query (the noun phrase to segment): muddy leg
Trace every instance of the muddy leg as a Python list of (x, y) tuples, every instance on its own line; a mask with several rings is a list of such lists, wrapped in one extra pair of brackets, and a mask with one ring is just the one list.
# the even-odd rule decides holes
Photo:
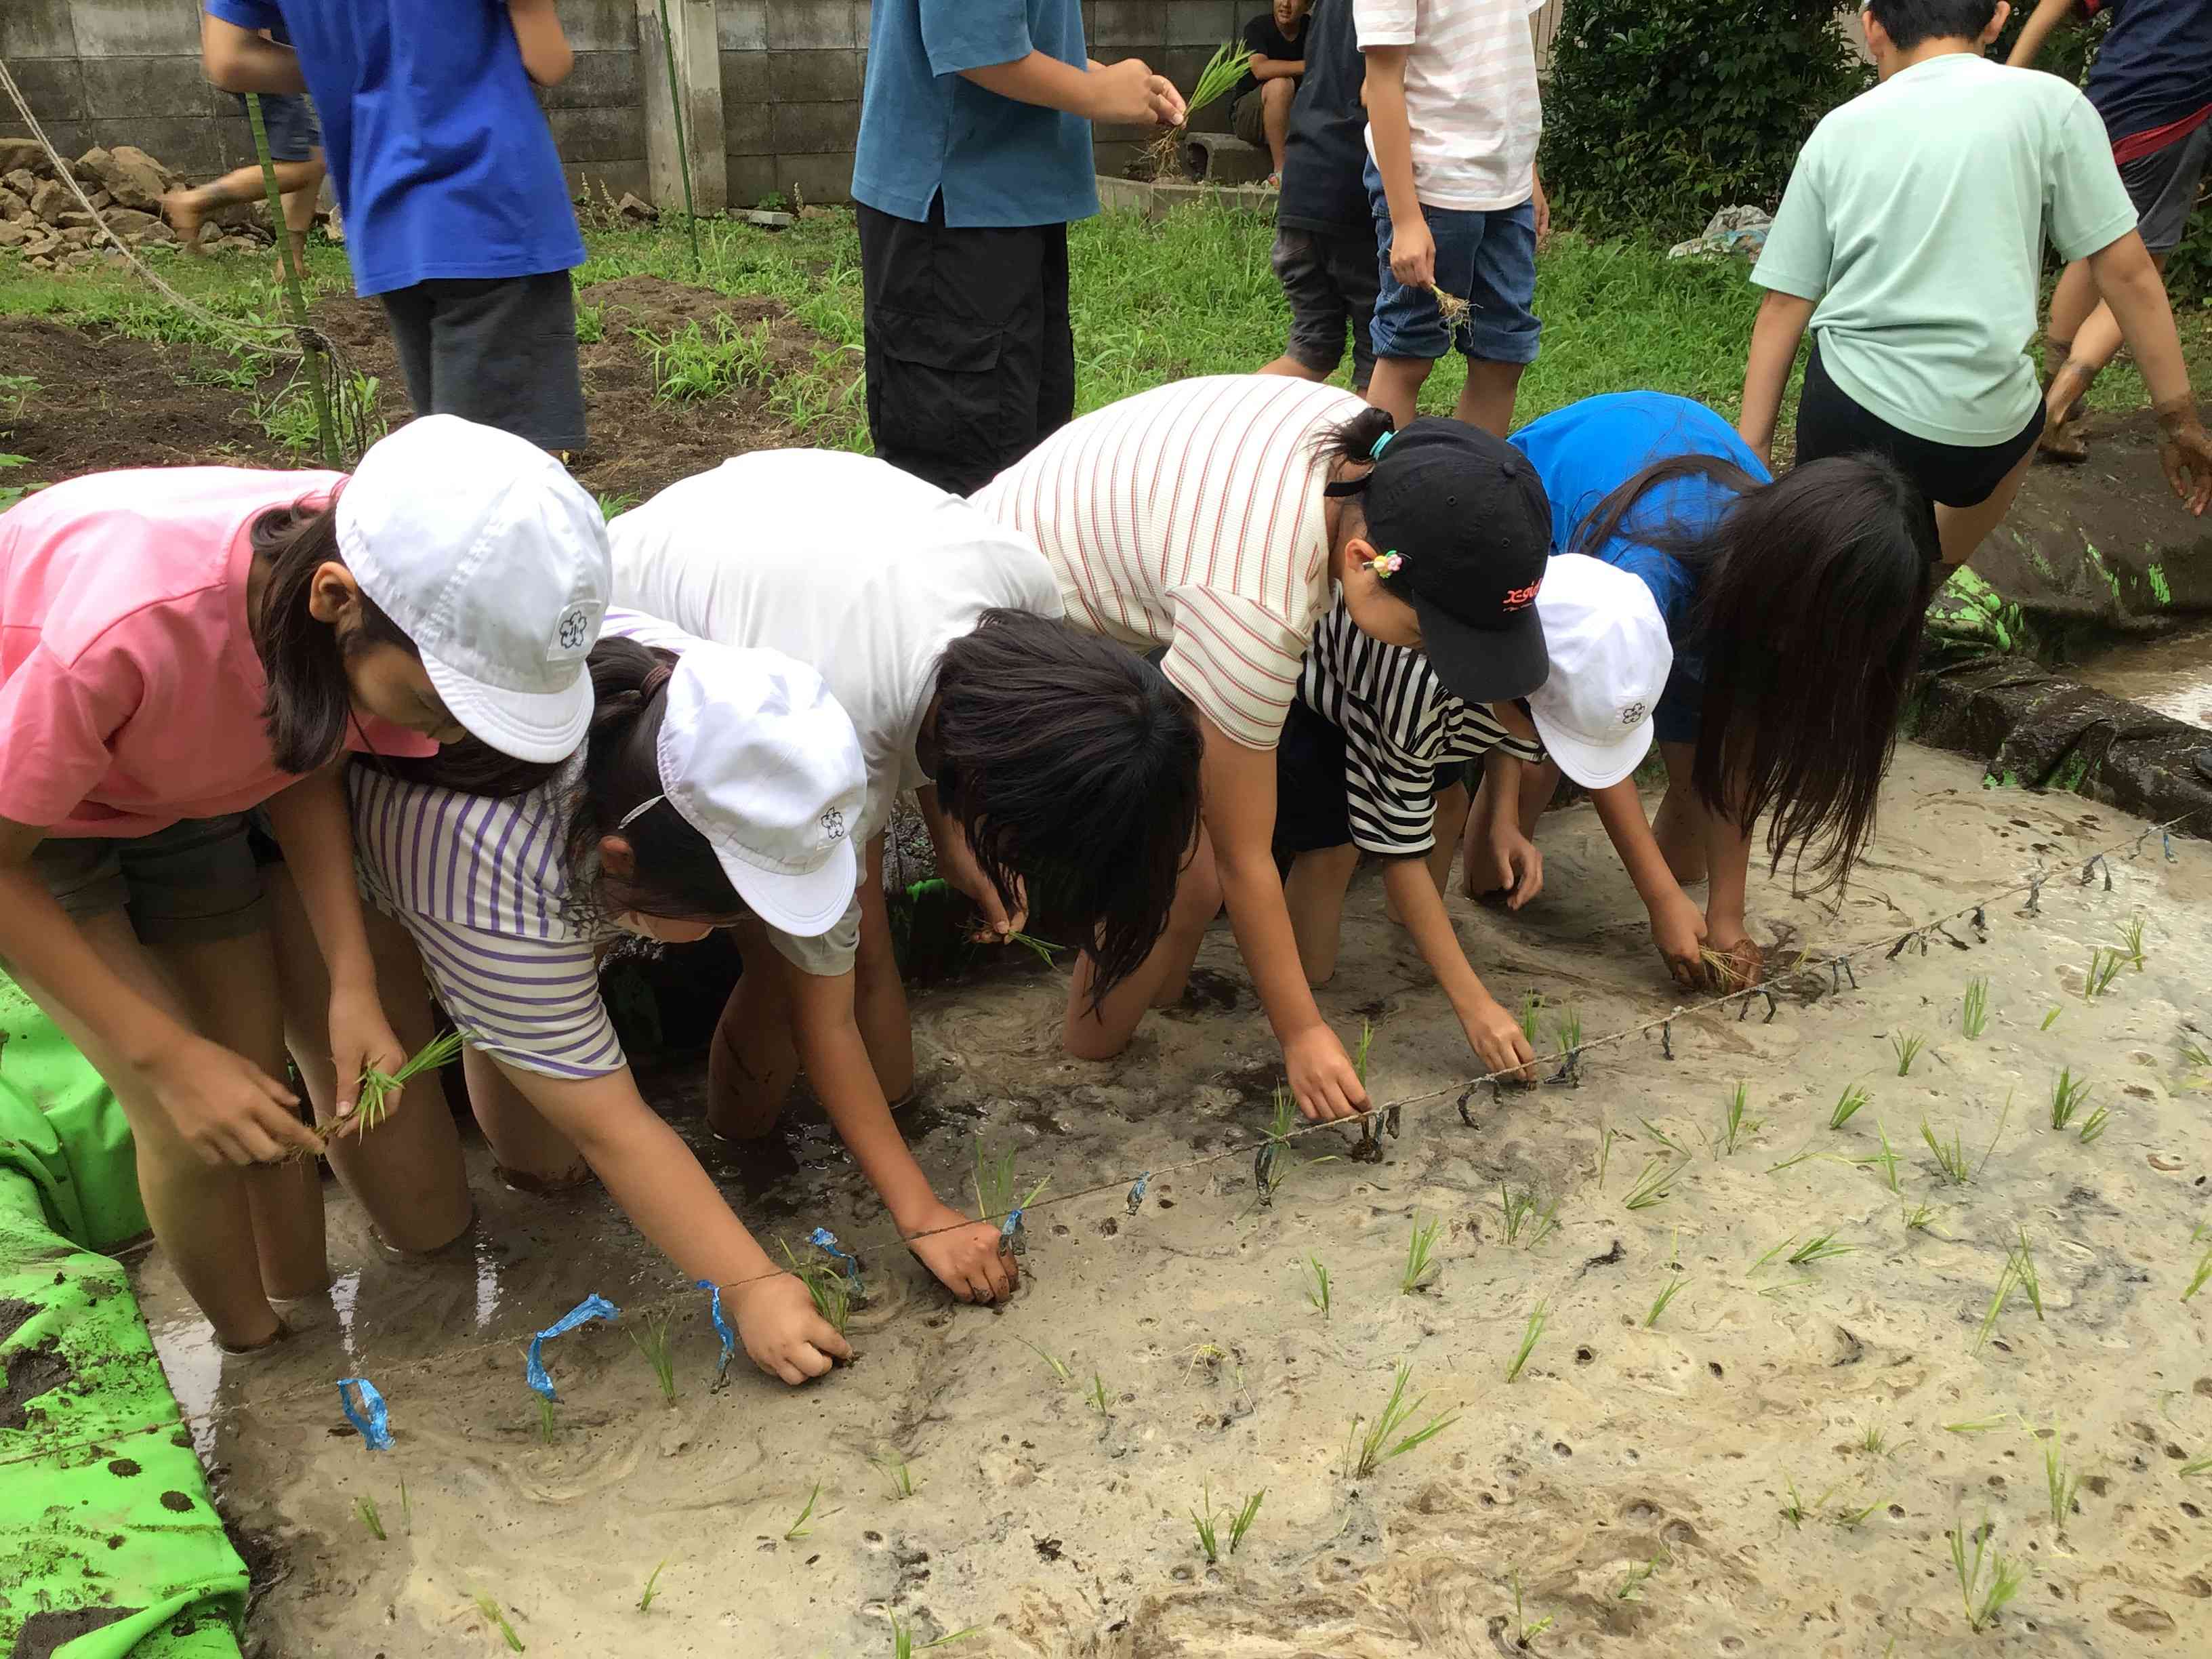
[(1317, 988), (1328, 983), (1334, 973), (1340, 945), (1342, 907), (1348, 884), (1358, 864), (1359, 849), (1349, 842), (1339, 847), (1298, 853), (1285, 883), (1285, 896), (1308, 985)]
[(1126, 1046), (1146, 1008), (1179, 1000), (1205, 933), (1222, 906), (1222, 891), (1207, 837), (1201, 828), (1195, 854), (1180, 879), (1166, 931), (1136, 971), (1115, 988), (1094, 1012), (1090, 1006), (1092, 963), (1087, 952), (1078, 958), (1063, 1028), (1065, 1050), (1077, 1058), (1099, 1060), (1113, 1057)]
[(745, 966), (718, 1023), (709, 1057), (708, 1123), (715, 1133), (730, 1139), (750, 1139), (771, 1131), (799, 1075), (799, 1061), (791, 1033), (793, 1012), (785, 977), (789, 967), (769, 941), (766, 924), (750, 919), (735, 929)]
[(1706, 879), (1706, 809), (1695, 795), (1691, 781), (1696, 746), (1692, 743), (1666, 742), (1660, 745), (1668, 774), (1668, 788), (1654, 822), (1654, 835), (1677, 883), (1686, 884)]

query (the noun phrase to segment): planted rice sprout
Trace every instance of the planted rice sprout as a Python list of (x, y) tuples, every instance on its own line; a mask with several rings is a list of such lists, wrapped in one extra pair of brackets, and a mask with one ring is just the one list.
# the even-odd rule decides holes
[(1367, 1079), (1367, 1068), (1375, 1030), (1370, 1021), (1363, 1018), (1360, 1037), (1351, 1056), (1356, 1077), (1364, 1087)]
[(1034, 956), (1048, 969), (1056, 968), (1056, 954), (1069, 948), (1017, 929), (1002, 936), (1004, 943), (1022, 948)]
[(952, 1632), (927, 1642), (916, 1644), (912, 1630), (894, 1614), (891, 1618), (894, 1641), (893, 1659), (910, 1659), (915, 1653), (945, 1646), (973, 1638), (981, 1633), (981, 1627), (972, 1626)]
[(1548, 1206), (1540, 1208), (1538, 1194), (1532, 1191), (1513, 1193), (1502, 1182), (1499, 1189), (1499, 1205), (1507, 1244), (1517, 1243), (1522, 1231), (1530, 1233), (1526, 1246), (1532, 1249), (1559, 1228), (1556, 1218), (1560, 1201), (1556, 1196)]
[(2177, 1473), (2185, 1479), (2212, 1473), (2212, 1455), (2209, 1455), (2182, 1463)]
[(1688, 1277), (1677, 1274), (1669, 1280), (1654, 1300), (1643, 1323), (1645, 1329), (1655, 1328), (1674, 1300), (1689, 1284)]
[(1854, 1252), (1856, 1247), (1836, 1243), (1833, 1233), (1823, 1233), (1815, 1236), (1799, 1245), (1786, 1260), (1792, 1265), (1807, 1265)]
[(365, 1529), (377, 1542), (387, 1541), (386, 1534), (382, 1525), (377, 1504), (372, 1497), (362, 1495), (356, 1499), (355, 1513)]
[(1540, 993), (1531, 992), (1524, 997), (1519, 1017), (1519, 1023), (1524, 1037), (1533, 1050), (1536, 1041), (1539, 1012), (1545, 1006), (1545, 1000)]
[(2046, 1493), (2053, 1527), (2063, 1532), (2069, 1516), (2075, 1511), (2081, 1477), (2068, 1468), (2063, 1447), (2062, 1426), (2055, 1423), (2047, 1431), (2042, 1447), (2046, 1480)]
[(2094, 947), (2085, 973), (2084, 1001), (2093, 1001), (2108, 989), (2127, 959), (2122, 951), (2104, 947)]
[(477, 1610), (498, 1632), (510, 1651), (519, 1653), (526, 1651), (526, 1647), (508, 1620), (497, 1601), (487, 1593), (477, 1590), (473, 1597)]
[(1988, 975), (1976, 975), (1969, 978), (1962, 996), (1961, 1007), (1961, 1033), (1969, 1040), (1978, 1039), (1984, 1034), (1987, 1025), (1990, 981)]
[(2100, 1138), (2109, 1126), (2111, 1110), (2109, 1107), (2100, 1104), (2084, 1119), (2077, 1133), (2079, 1140), (2085, 1146), (2093, 1144)]
[(2000, 1413), (1986, 1417), (1944, 1424), (1941, 1425), (1946, 1432), (1966, 1436), (1973, 1436), (1995, 1431), (2006, 1426), (2014, 1420), (2011, 1413)]
[(1598, 1184), (1601, 1193), (1606, 1181), (1611, 1147), (1616, 1137), (1616, 1132), (1607, 1124), (1601, 1131), (1596, 1173)]
[(1086, 1400), (1099, 1414), (1103, 1424), (1111, 1422), (1110, 1398), (1101, 1375), (1094, 1370), (1092, 1385), (1086, 1395)]
[(1842, 1130), (1854, 1115), (1869, 1103), (1869, 1097), (1864, 1089), (1855, 1084), (1844, 1089), (1832, 1110), (1828, 1126), (1832, 1130)]
[(542, 1395), (532, 1395), (536, 1401), (538, 1416), (538, 1428), (541, 1443), (550, 1445), (554, 1440), (556, 1430), (555, 1401)]
[(2044, 1310), (2040, 1294), (2039, 1277), (2033, 1260), (2023, 1227), (2018, 1229), (2017, 1243), (2008, 1249), (2007, 1260), (2012, 1269), (2016, 1284), (2027, 1295), (2039, 1323), (2044, 1321)]
[(821, 1490), (821, 1482), (817, 1480), (813, 1486), (807, 1501), (799, 1514), (782, 1535), (783, 1541), (799, 1541), (811, 1535)]
[(1571, 1066), (1583, 1045), (1583, 1025), (1577, 1006), (1571, 1006), (1553, 1022), (1553, 1030), (1559, 1056)]
[(895, 1499), (910, 1498), (914, 1496), (920, 1484), (915, 1477), (909, 1462), (894, 1449), (886, 1447), (880, 1456), (871, 1460), (872, 1465), (884, 1475), (890, 1486)]
[(1527, 1620), (1524, 1613), (1522, 1593), (1516, 1566), (1509, 1572), (1509, 1579), (1514, 1600), (1514, 1623), (1516, 1645), (1522, 1650), (1528, 1649), (1535, 1638), (1554, 1623), (1553, 1615), (1546, 1615), (1533, 1620)]
[(1675, 1155), (1687, 1159), (1691, 1154), (1686, 1145), (1669, 1135), (1648, 1117), (1641, 1117), (1639, 1121), (1648, 1133)]
[(1920, 1129), (1924, 1141), (1935, 1156), (1940, 1175), (1947, 1183), (1962, 1187), (1971, 1180), (1971, 1172), (1958, 1132), (1954, 1129), (1948, 1143), (1939, 1139), (1924, 1117)]
[(988, 1152), (980, 1135), (976, 1141), (972, 1180), (981, 1221), (1000, 1220), (1017, 1208), (1027, 1210), (1048, 1183), (1049, 1176), (1041, 1180), (1016, 1202), (1018, 1148), (1010, 1148), (996, 1155)]
[(1309, 1253), (1303, 1264), (1308, 1280), (1306, 1291), (1307, 1300), (1328, 1320), (1332, 1315), (1332, 1284), (1330, 1272), (1316, 1255)]
[(2208, 1283), (2212, 1283), (2212, 1248), (2208, 1248), (2197, 1264), (2190, 1281), (2180, 1297), (2185, 1303), (2194, 1298)]
[(1641, 1601), (1643, 1587), (1656, 1573), (1662, 1564), (1668, 1559), (1664, 1551), (1632, 1567), (1613, 1593), (1614, 1599), (1625, 1602)]
[(1763, 1127), (1763, 1120), (1751, 1117), (1747, 1114), (1747, 1091), (1746, 1084), (1739, 1080), (1735, 1086), (1725, 1108), (1722, 1141), (1724, 1155), (1733, 1156), (1742, 1143)]
[(1043, 1360), (1060, 1382), (1065, 1384), (1072, 1381), (1072, 1370), (1062, 1360), (1041, 1346), (1024, 1339), (1017, 1339)]
[(672, 1310), (653, 1309), (644, 1312), (642, 1330), (633, 1328), (629, 1333), (633, 1343), (650, 1364), (658, 1387), (667, 1406), (673, 1407), (677, 1400), (670, 1333), (673, 1317)]
[(1506, 1370), (1505, 1380), (1509, 1384), (1516, 1382), (1543, 1334), (1548, 1319), (1548, 1302), (1540, 1299), (1529, 1315), (1516, 1351)]
[(847, 1328), (854, 1298), (851, 1281), (836, 1265), (811, 1255), (803, 1261), (793, 1254), (787, 1242), (777, 1240), (790, 1270), (807, 1289), (821, 1317), (842, 1335)]
[(1441, 1218), (1431, 1218), (1425, 1224), (1417, 1216), (1410, 1236), (1405, 1265), (1399, 1285), (1401, 1294), (1410, 1295), (1428, 1289), (1442, 1267), (1433, 1253), (1442, 1225)]
[(464, 1039), (458, 1031), (447, 1031), (425, 1045), (393, 1073), (387, 1073), (366, 1066), (357, 1080), (356, 1109), (341, 1126), (363, 1134), (379, 1126), (389, 1114), (393, 1098), (413, 1079), (450, 1064), (461, 1052)]
[(1872, 1455), (1880, 1456), (1886, 1454), (1888, 1443), (1887, 1428), (1879, 1422), (1870, 1422), (1863, 1429), (1859, 1443), (1860, 1449)]
[(1839, 1527), (1848, 1529), (1854, 1529), (1861, 1526), (1887, 1503), (1887, 1498), (1877, 1498), (1874, 1502), (1860, 1506), (1846, 1502), (1830, 1513), (1830, 1519)]
[(1255, 1521), (1266, 1495), (1266, 1488), (1262, 1487), (1249, 1495), (1231, 1520), (1230, 1540), (1230, 1553), (1233, 1555), (1241, 1545), (1243, 1538)]
[(1938, 1213), (1931, 1206), (1923, 1203), (1916, 1206), (1906, 1206), (1903, 1212), (1903, 1224), (1908, 1231), (1932, 1231), (1933, 1223)]
[(2027, 1564), (1990, 1548), (1995, 1528), (1986, 1517), (1972, 1534), (1972, 1553), (1967, 1553), (1968, 1534), (1962, 1520), (1947, 1533), (1967, 1622), (1972, 1632), (1978, 1633), (1990, 1625), (2019, 1595), (2029, 1574)]
[(2063, 1005), (2055, 1005), (2048, 1010), (2039, 1028), (2039, 1031), (2047, 1031), (2059, 1018), (2063, 1011)]
[(1433, 1413), (1421, 1427), (1401, 1432), (1425, 1404), (1426, 1395), (1406, 1400), (1413, 1368), (1402, 1360), (1395, 1367), (1393, 1388), (1377, 1417), (1361, 1433), (1362, 1417), (1354, 1417), (1347, 1437), (1346, 1474), (1349, 1480), (1364, 1480), (1374, 1475), (1382, 1464), (1412, 1451), (1449, 1429), (1459, 1420), (1459, 1411)]
[(1677, 1167), (1662, 1155), (1650, 1160), (1624, 1200), (1625, 1207), (1632, 1211), (1642, 1211), (1668, 1201), (1672, 1196), (1672, 1184)]
[(1901, 1077), (1909, 1075), (1915, 1062), (1926, 1046), (1927, 1039), (1923, 1033), (1893, 1032), (1891, 1036), (1891, 1043), (1898, 1060), (1898, 1075)]
[(641, 1613), (648, 1613), (652, 1604), (657, 1597), (659, 1580), (669, 1560), (664, 1558), (653, 1570), (645, 1584), (638, 1603), (638, 1611)]
[(1978, 1354), (1988, 1340), (2002, 1310), (2017, 1285), (2016, 1267), (2009, 1253), (1993, 1291), (1990, 1303), (1979, 1328), (1974, 1349)]
[(2091, 1085), (2088, 1079), (2074, 1079), (2069, 1067), (2063, 1067), (2054, 1084), (2051, 1109), (2051, 1124), (2055, 1130), (2063, 1130), (2069, 1127), (2088, 1094)]
[(2144, 939), (2146, 918), (2142, 912), (2132, 915), (2124, 929), (2120, 949), (2130, 966), (2140, 974), (2145, 964)]
[(1887, 1139), (1885, 1126), (1877, 1119), (1877, 1129), (1882, 1152), (1867, 1159), (1868, 1164), (1878, 1164), (1882, 1167), (1887, 1184), (1893, 1195), (1901, 1192), (1898, 1173), (1899, 1156)]

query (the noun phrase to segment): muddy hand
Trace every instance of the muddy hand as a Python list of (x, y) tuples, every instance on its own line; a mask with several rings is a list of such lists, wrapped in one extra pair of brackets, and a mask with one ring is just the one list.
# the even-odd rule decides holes
[(329, 1030), (337, 1080), (336, 1115), (342, 1124), (354, 1115), (361, 1077), (371, 1069), (389, 1075), (396, 1074), (406, 1063), (407, 1052), (390, 1027), (372, 982), (358, 989), (337, 988), (332, 991), (328, 1011)]
[(828, 1373), (837, 1360), (851, 1360), (851, 1346), (819, 1313), (807, 1288), (795, 1275), (781, 1273), (732, 1292), (725, 1300), (733, 1304), (738, 1334), (749, 1355), (761, 1370), (795, 1387)]
[(963, 1302), (990, 1304), (1006, 1299), (1019, 1283), (1016, 1258), (1000, 1250), (1000, 1224), (970, 1220), (959, 1212), (940, 1205), (901, 1229), (908, 1236), (909, 1249), (951, 1293)]
[(1703, 954), (1708, 930), (1703, 914), (1692, 902), (1677, 893), (1674, 897), (1653, 907), (1650, 915), (1654, 942), (1676, 988), (1686, 991), (1701, 988), (1705, 982)]
[(2201, 516), (2212, 501), (2212, 439), (2198, 419), (2193, 399), (2183, 398), (2160, 406), (2155, 411), (2159, 424), (2158, 447), (2160, 464), (2171, 487), (2192, 514)]
[(181, 1136), (207, 1164), (243, 1165), (277, 1162), (297, 1152), (320, 1152), (322, 1139), (298, 1120), (298, 1097), (243, 1056), (219, 1044), (189, 1036), (144, 1071), (150, 1088)]
[(1709, 982), (1717, 989), (1725, 993), (1748, 989), (1760, 982), (1765, 956), (1759, 946), (1747, 935), (1740, 933), (1725, 944), (1717, 933), (1705, 952)]
[(1289, 1083), (1302, 1115), (1310, 1121), (1336, 1121), (1357, 1116), (1366, 1109), (1369, 1097), (1340, 1042), (1326, 1025), (1317, 1025), (1285, 1044), (1285, 1059)]
[(1487, 1072), (1504, 1074), (1511, 1080), (1526, 1084), (1535, 1080), (1532, 1066), (1536, 1055), (1521, 1024), (1493, 1000), (1463, 1022), (1463, 1029), (1476, 1055)]

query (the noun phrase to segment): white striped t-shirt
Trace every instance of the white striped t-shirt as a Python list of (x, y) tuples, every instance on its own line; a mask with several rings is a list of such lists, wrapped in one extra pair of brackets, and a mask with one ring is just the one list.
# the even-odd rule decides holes
[(1275, 747), (1314, 624), (1329, 605), (1328, 551), (1323, 492), (1331, 463), (1318, 452), (1325, 434), (1367, 407), (1352, 393), (1286, 377), (1248, 375), (1190, 379), (1121, 400), (1066, 426), (975, 495), (975, 504), (1031, 536), (1054, 568), (1069, 623), (1142, 648), (1167, 646), (1163, 672), (1231, 739), (1253, 749)]
[[(1529, 18), (1544, 0), (1352, 0), (1358, 42), (1362, 51), (1376, 46), (1406, 46), (1405, 88), (1417, 198), (1425, 206), (1446, 210), (1489, 211), (1517, 206), (1533, 196), (1534, 167), (1541, 128), (1540, 99)], [(1371, 127), (1367, 152), (1374, 155)]]
[(1390, 857), (1425, 854), (1433, 845), (1435, 774), (1440, 768), (1480, 757), (1498, 745), (1532, 765), (1545, 759), (1540, 746), (1508, 733), (1483, 705), (1466, 702), (1444, 690), (1421, 653), (1379, 642), (1360, 631), (1340, 600), (1317, 627), (1300, 682), (1301, 701), (1343, 732), (1347, 810), (1355, 846)]

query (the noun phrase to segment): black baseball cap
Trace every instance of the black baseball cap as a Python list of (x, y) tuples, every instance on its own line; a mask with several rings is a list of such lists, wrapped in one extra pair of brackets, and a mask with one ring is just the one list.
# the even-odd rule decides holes
[(1431, 417), (1417, 420), (1385, 441), (1359, 495), (1367, 520), (1367, 541), (1401, 561), (1387, 587), (1412, 602), (1421, 620), (1424, 653), (1444, 689), (1467, 702), (1492, 702), (1522, 698), (1540, 688), (1548, 677), (1548, 655), (1534, 601), (1551, 550), (1551, 505), (1530, 461), (1504, 441), (1457, 420)]

